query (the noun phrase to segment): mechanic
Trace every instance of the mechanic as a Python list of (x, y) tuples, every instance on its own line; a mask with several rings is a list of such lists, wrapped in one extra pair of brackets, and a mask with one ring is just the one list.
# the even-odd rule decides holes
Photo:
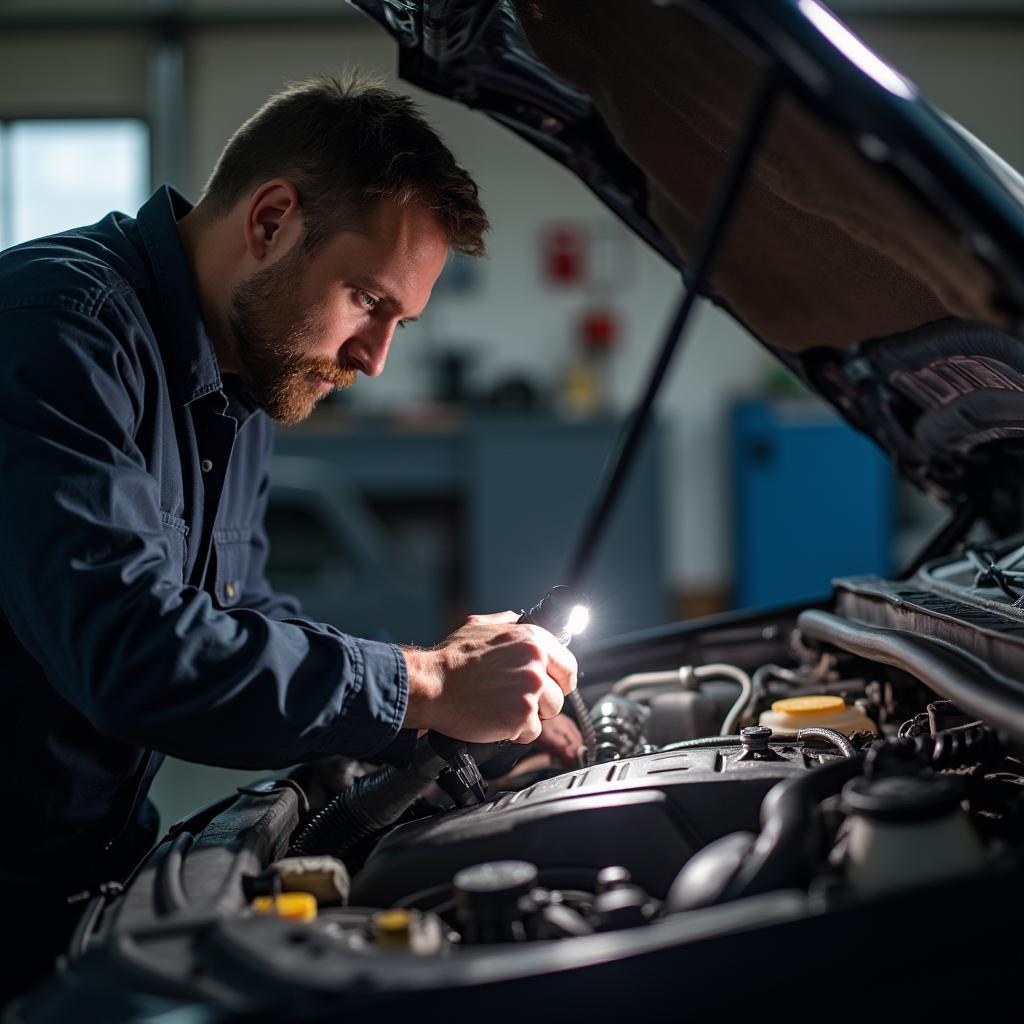
[(6, 960), (0, 1003), (44, 974), (66, 942), (79, 910), (67, 896), (125, 876), (158, 836), (157, 814), (145, 794), (165, 754), (218, 766), (266, 770), (337, 754), (375, 761), (403, 761), (419, 729), (476, 741), (544, 739), (566, 759), (581, 742), (573, 724), (558, 713), (577, 676), (574, 657), (541, 628), (516, 624), (514, 612), (475, 617), (436, 648), (423, 650), (360, 639), (302, 617), (295, 600), (273, 592), (264, 575), (271, 420), (295, 424), (332, 390), (381, 373), (396, 329), (421, 314), (450, 251), (480, 256), (487, 223), (474, 182), (408, 99), (354, 77), (309, 79), (273, 97), (229, 140), (196, 207), (164, 186), (132, 218), (115, 212), (93, 225), (19, 245), (0, 255), (0, 475), (0, 531), (4, 545), (0, 624), (6, 733), (0, 756), (6, 825), (0, 839), (0, 888), (9, 926), (22, 931)]

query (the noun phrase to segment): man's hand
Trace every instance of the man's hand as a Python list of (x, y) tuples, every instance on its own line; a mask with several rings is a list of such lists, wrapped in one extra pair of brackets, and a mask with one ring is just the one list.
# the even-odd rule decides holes
[(471, 615), (464, 626), (431, 650), (403, 649), (409, 672), (409, 700), (403, 727), (432, 729), (455, 738), (473, 742), (491, 742), (508, 739), (522, 744), (532, 742), (541, 734), (541, 721), (559, 715), (565, 694), (576, 687), (577, 669), (575, 657), (544, 628), (516, 622), (518, 615), (512, 611), (489, 615)]
[(542, 722), (541, 734), (537, 741), (537, 746), (550, 755), (554, 763), (572, 767), (579, 765), (579, 751), (585, 744), (576, 723), (567, 714), (560, 714), (555, 717)]

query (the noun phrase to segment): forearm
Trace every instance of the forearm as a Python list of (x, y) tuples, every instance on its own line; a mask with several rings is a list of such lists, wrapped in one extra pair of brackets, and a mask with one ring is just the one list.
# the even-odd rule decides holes
[(70, 534), (50, 539), (46, 559), (31, 550), (31, 538), (11, 557), (3, 583), (4, 608), (20, 641), (43, 667), (52, 685), (103, 733), (190, 760), (230, 767), (272, 768), (330, 753), (369, 758), (395, 738), (405, 713), (407, 690), (405, 661), (395, 646), (350, 637), (328, 626), (302, 620), (277, 622), (251, 609), (219, 610), (208, 593), (167, 580), (163, 553), (144, 535), (108, 533), (105, 548), (95, 540), (87, 557)]
[(156, 618), (140, 613), (109, 627), (122, 633), (122, 655), (78, 683), (102, 731), (182, 758), (225, 767), (272, 768), (333, 753), (366, 759), (388, 745), (396, 736), (406, 712), (407, 676), (401, 653), (391, 645), (358, 639), (313, 622), (276, 622), (248, 608), (226, 613), (213, 608), (206, 593), (184, 590), (179, 605)]

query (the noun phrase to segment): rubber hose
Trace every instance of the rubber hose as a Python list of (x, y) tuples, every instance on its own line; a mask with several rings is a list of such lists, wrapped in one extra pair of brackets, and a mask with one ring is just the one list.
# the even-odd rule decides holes
[(836, 730), (825, 727), (816, 726), (800, 729), (797, 734), (798, 740), (803, 741), (809, 738), (818, 738), (826, 741), (836, 748), (846, 757), (854, 757), (857, 751), (846, 735)]
[(770, 790), (762, 805), (762, 829), (749, 856), (724, 895), (724, 899), (730, 900), (807, 884), (817, 852), (818, 831), (815, 827), (816, 806), (824, 799), (837, 793), (847, 781), (860, 773), (864, 764), (864, 754), (857, 754), (780, 783)]
[[(776, 785), (767, 795), (762, 806), (762, 830), (749, 857), (726, 893), (725, 899), (735, 899), (807, 883), (816, 854), (815, 809), (822, 800), (837, 793), (847, 781), (862, 771), (866, 758), (862, 752)], [(915, 749), (922, 762), (933, 768), (952, 767), (979, 761), (1002, 752), (1002, 744), (996, 734), (983, 725), (943, 731), (935, 738), (917, 737), (898, 744)]]
[(820, 610), (806, 610), (798, 616), (797, 627), (805, 637), (829, 644), (865, 658), (902, 669), (912, 675), (938, 694), (952, 701), (963, 711), (984, 721), (993, 723), (1019, 742), (1024, 742), (1024, 705), (1021, 701), (1020, 683), (997, 673), (979, 659), (948, 644), (925, 638), (905, 631), (863, 625)]

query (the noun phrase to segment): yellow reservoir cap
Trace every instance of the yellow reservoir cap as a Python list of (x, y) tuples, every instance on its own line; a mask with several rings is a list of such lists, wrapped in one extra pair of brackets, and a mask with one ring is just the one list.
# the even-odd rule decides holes
[(826, 695), (809, 695), (777, 700), (771, 706), (772, 711), (778, 713), (800, 715), (820, 714), (841, 711), (846, 708), (846, 704), (842, 697)]
[(411, 916), (409, 910), (402, 908), (396, 908), (382, 911), (375, 915), (373, 921), (376, 930), (389, 933), (406, 932), (410, 926)]
[(413, 916), (409, 910), (402, 908), (395, 908), (378, 912), (372, 919), (372, 927), (377, 944), (382, 947), (389, 948), (405, 948), (409, 947), (412, 937), (411, 933)]
[(788, 698), (775, 701), (770, 708), (759, 716), (759, 724), (780, 732), (794, 733), (808, 727), (824, 727), (834, 729), (847, 735), (860, 731), (877, 732), (877, 726), (859, 707), (847, 705), (842, 697), (822, 694)]
[(260, 896), (253, 901), (252, 908), (258, 913), (274, 914), (284, 919), (308, 922), (316, 919), (318, 907), (316, 898), (312, 893), (296, 891), (292, 892), (283, 892), (275, 896)]

